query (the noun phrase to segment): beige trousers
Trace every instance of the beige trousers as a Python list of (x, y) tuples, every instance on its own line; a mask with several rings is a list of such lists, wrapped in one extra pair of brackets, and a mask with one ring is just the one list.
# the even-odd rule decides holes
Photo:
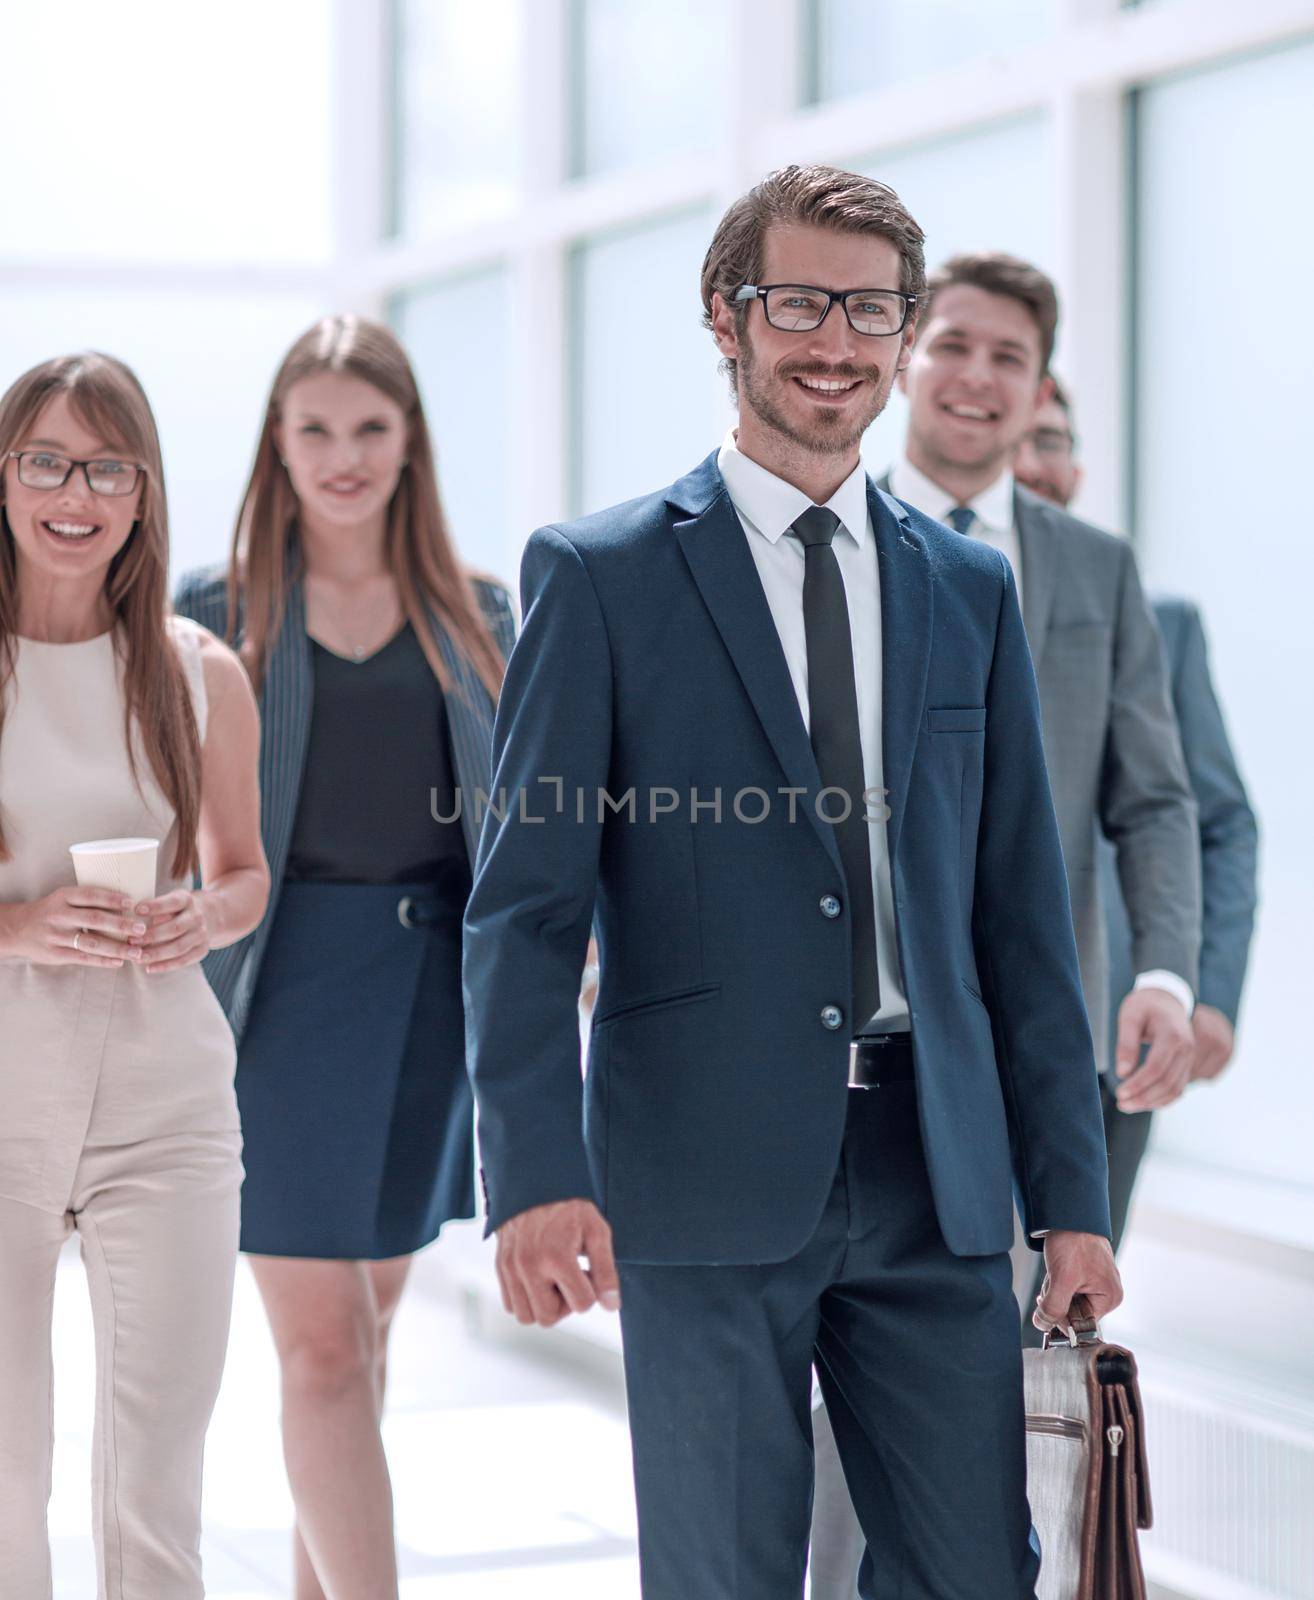
[(199, 1551), (203, 1441), (219, 1387), (227, 1341), (239, 1229), (240, 1135), (221, 1132), (172, 1136), (82, 1151), (69, 1210), (62, 1215), (0, 1196), (0, 1587), (6, 1600), (49, 1600), (52, 1583), (47, 1527), (52, 1465), (52, 1311), (57, 1258), (70, 1231), (78, 1232), (93, 1309), (97, 1365), (93, 1487), (93, 1522), (100, 1600), (195, 1600), (203, 1595)]

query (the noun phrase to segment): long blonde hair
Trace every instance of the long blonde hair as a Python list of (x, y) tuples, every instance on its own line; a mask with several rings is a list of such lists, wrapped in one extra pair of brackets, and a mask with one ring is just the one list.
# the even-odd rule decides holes
[(325, 317), (296, 340), (274, 377), (234, 537), (228, 577), (228, 637), (237, 640), (239, 604), (243, 612), (242, 654), (257, 691), (261, 688), (270, 653), (283, 622), (289, 577), (301, 560), (296, 530), (298, 500), (277, 448), (275, 431), (288, 390), (301, 379), (325, 371), (362, 378), (401, 407), (408, 421), (406, 460), (387, 512), (384, 556), (396, 584), (401, 605), (443, 690), (453, 687), (429, 624), (428, 609), (436, 611), (456, 647), (465, 655), (493, 699), (498, 699), (505, 663), (479, 608), (468, 573), (457, 559), (439, 497), (432, 445), (413, 370), (401, 344), (386, 326), (351, 314)]
[[(125, 742), (137, 781), (134, 723), (157, 783), (177, 815), (177, 841), (172, 869), (174, 877), (188, 876), (196, 867), (200, 803), (201, 761), (199, 733), (183, 669), (168, 633), (168, 522), (159, 437), (149, 402), (135, 374), (120, 360), (98, 352), (84, 352), (51, 359), (25, 372), (0, 399), (0, 467), (26, 434), (47, 403), (60, 394), (66, 395), (75, 414), (90, 429), (145, 467), (145, 484), (137, 520), (125, 544), (109, 564), (104, 591), (113, 616), (114, 646), (125, 667)], [(0, 506), (0, 739), (3, 735), (4, 690), (15, 668), (18, 615), (18, 572), (15, 542), (5, 509)], [(10, 859), (0, 816), (0, 860)]]

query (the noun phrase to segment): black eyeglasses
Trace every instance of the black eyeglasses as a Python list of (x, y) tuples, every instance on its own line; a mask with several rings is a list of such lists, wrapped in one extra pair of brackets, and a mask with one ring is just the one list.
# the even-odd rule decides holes
[(9, 451), (9, 457), (18, 460), (18, 480), (26, 487), (41, 490), (55, 489), (64, 485), (75, 467), (81, 467), (89, 489), (98, 495), (110, 497), (121, 497), (132, 493), (145, 469), (139, 464), (112, 459), (75, 460), (54, 452), (39, 450)]
[(767, 323), (780, 331), (801, 332), (814, 330), (820, 326), (836, 302), (841, 304), (850, 327), (856, 333), (866, 336), (888, 337), (902, 332), (918, 298), (899, 291), (880, 289), (833, 291), (810, 285), (758, 285), (745, 284), (732, 296), (735, 304), (761, 299)]

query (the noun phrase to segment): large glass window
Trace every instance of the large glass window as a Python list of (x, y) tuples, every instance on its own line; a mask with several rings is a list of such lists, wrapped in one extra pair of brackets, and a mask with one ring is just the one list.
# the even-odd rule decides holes
[(573, 170), (576, 175), (589, 175), (713, 147), (724, 137), (727, 125), (730, 0), (571, 0), (573, 35)]
[(4, 21), (4, 82), (0, 100), (0, 146), (5, 152), (5, 222), (0, 247), (3, 256), (227, 261), (251, 256), (291, 260), (322, 260), (331, 249), (330, 147), (331, 9), (320, 0), (232, 0), (203, 26), (196, 8), (169, 0), (137, 0), (125, 8), (6, 6)]
[(913, 3), (875, 3), (871, 0), (803, 0), (804, 39), (802, 97), (804, 103), (814, 103), (894, 85), (982, 57), (994, 56), (1028, 46), (1049, 35), (1054, 25), (1055, 0), (917, 0)]
[(398, 297), (393, 306), (393, 322), (415, 365), (434, 445), (440, 488), (454, 541), (463, 561), (511, 580), (516, 575), (507, 569), (510, 518), (508, 486), (514, 460), (510, 413), (509, 273), (500, 267), (467, 275)]
[(700, 326), (699, 273), (713, 221), (703, 210), (591, 240), (577, 249), (572, 265), (570, 298), (573, 366), (571, 393), (571, 499), (575, 512), (590, 511), (659, 488), (691, 468), (715, 445), (714, 390), (717, 356), (710, 334)]
[[(952, 139), (891, 151), (856, 164), (862, 171), (891, 185), (926, 233), (925, 253), (928, 271), (958, 252), (981, 249), (1006, 250), (1049, 270), (1056, 250), (1053, 235), (1051, 152), (1046, 120), (1038, 115), (1019, 118)], [(901, 449), (906, 420), (906, 405), (896, 389), (884, 414), (873, 424), (864, 441), (863, 455), (873, 471), (883, 472)]]
[(1277, 53), (1158, 83), (1141, 93), (1138, 110), (1136, 474), (1135, 521), (1151, 582), (1199, 601), (1211, 642), (1217, 687), (1264, 835), (1261, 909), (1235, 1063), (1210, 1092), (1195, 1092), (1156, 1123), (1161, 1148), (1211, 1163), (1311, 1187), (1308, 1129), (1314, 1125), (1314, 1077), (1309, 1070), (1307, 1001), (1314, 874), (1308, 795), (1314, 780), (1306, 710), (1314, 671), (1314, 634), (1309, 625), (1314, 566), (1304, 469), (1309, 443), (1309, 372), (1314, 369), (1314, 327), (1304, 310), (1304, 285), (1314, 248), (1314, 215), (1293, 184), (1292, 155), (1314, 146), (1314, 41)]
[(5, 292), (5, 314), (0, 323), (0, 367), (4, 386), (37, 362), (80, 348), (95, 347), (125, 360), (139, 376), (157, 418), (164, 455), (174, 574), (226, 558), (273, 374), (290, 343), (325, 309), (304, 296), (246, 292), (200, 293), (184, 290), (97, 290), (93, 296), (81, 288), (33, 289), (10, 286)]
[(408, 235), (430, 234), (508, 211), (515, 201), (519, 182), (518, 109), (522, 11), (520, 0), (481, 0), (477, 7), (466, 0), (395, 0), (395, 231)]

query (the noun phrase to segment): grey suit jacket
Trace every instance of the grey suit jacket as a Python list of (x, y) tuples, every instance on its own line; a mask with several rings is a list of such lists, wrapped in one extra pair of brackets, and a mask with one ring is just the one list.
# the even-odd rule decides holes
[(1132, 971), (1167, 969), (1197, 988), (1201, 929), (1200, 858), (1196, 813), (1173, 712), (1160, 636), (1143, 595), (1132, 549), (1126, 542), (1075, 518), (1018, 485), (1014, 512), (1021, 550), (1023, 617), (1040, 693), (1043, 741), (1067, 873), (1083, 986), (1099, 1063), (1108, 1058), (1111, 997), (1106, 927), (1096, 852), (1101, 833), (1114, 844), (1117, 875), (1130, 922)]
[[(1224, 1013), (1235, 1026), (1247, 966), (1257, 901), (1258, 826), (1237, 766), (1211, 678), (1204, 630), (1198, 608), (1185, 599), (1162, 597), (1152, 603), (1161, 635), (1188, 774), (1198, 804), (1203, 898), (1203, 926), (1198, 999)], [(1107, 906), (1112, 996), (1119, 996), (1132, 981), (1131, 932), (1116, 873), (1116, 852), (1106, 843), (1100, 851), (1101, 885)]]
[[(240, 1041), (278, 901), (300, 795), (313, 703), (313, 667), (305, 628), (304, 595), (299, 578), (291, 583), (283, 624), (272, 649), (260, 698), (261, 726), (260, 774), (262, 839), (272, 879), (268, 907), (258, 928), (240, 942), (215, 951), (205, 959), (204, 970)], [(455, 689), (447, 693), (446, 710), (456, 781), (464, 797), (460, 822), (472, 871), (478, 847), (475, 790), (491, 793), (491, 751), (494, 704), (472, 666), (456, 648), (436, 614), (430, 613), (430, 625)], [(187, 574), (179, 581), (174, 608), (224, 638), (227, 627), (226, 568), (209, 568)], [(515, 620), (508, 591), (497, 583), (475, 580), (474, 587), (485, 619), (503, 655), (509, 656), (515, 637)]]

